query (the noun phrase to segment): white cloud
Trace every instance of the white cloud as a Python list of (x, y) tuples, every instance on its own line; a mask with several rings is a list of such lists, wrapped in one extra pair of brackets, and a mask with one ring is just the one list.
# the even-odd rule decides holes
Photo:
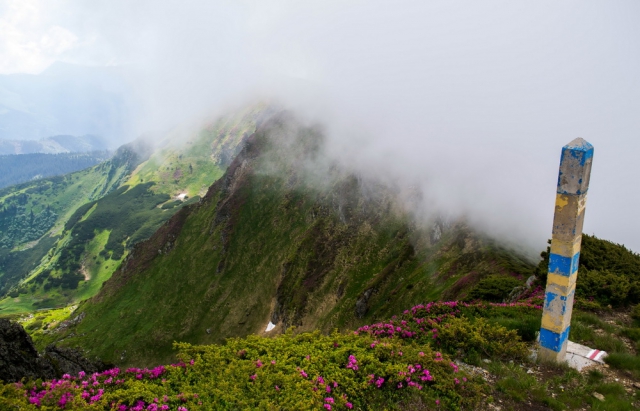
[[(38, 71), (55, 58), (87, 64), (127, 64), (144, 110), (137, 113), (138, 131), (175, 124), (238, 96), (277, 96), (294, 110), (302, 110), (327, 123), (333, 150), (364, 170), (388, 173), (422, 185), (434, 195), (437, 207), (469, 214), (471, 219), (497, 232), (519, 232), (535, 250), (543, 248), (550, 232), (560, 147), (579, 135), (594, 144), (596, 149), (585, 230), (640, 250), (640, 221), (634, 218), (640, 194), (630, 186), (640, 171), (636, 157), (640, 147), (640, 43), (640, 2), (553, 1), (519, 2), (498, 0), (478, 1), (294, 1), (116, 0), (102, 1), (6, 1), (0, 16), (0, 72)], [(52, 45), (43, 49), (43, 39)]]
[(45, 3), (35, 0), (4, 0), (0, 6), (0, 74), (21, 73), (39, 73), (74, 47), (78, 42), (78, 37), (68, 29), (55, 23), (55, 15), (52, 6), (61, 2), (53, 2)]

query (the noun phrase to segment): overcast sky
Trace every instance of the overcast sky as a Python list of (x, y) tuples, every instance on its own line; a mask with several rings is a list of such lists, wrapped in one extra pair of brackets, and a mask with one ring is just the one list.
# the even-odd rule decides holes
[(257, 98), (272, 98), (327, 126), (331, 153), (347, 158), (352, 166), (371, 173), (383, 173), (421, 187), (428, 194), (427, 207), (467, 216), (473, 222), (496, 233), (514, 238), (534, 250), (542, 250), (550, 236), (560, 148), (576, 137), (583, 137), (596, 147), (584, 230), (640, 252), (640, 220), (637, 216), (640, 137), (640, 7), (638, 1), (330, 1), (110, 1), (0, 0), (0, 73), (39, 73), (56, 60), (86, 65), (123, 67), (132, 80), (141, 109), (137, 114), (136, 132), (169, 126), (229, 105)]

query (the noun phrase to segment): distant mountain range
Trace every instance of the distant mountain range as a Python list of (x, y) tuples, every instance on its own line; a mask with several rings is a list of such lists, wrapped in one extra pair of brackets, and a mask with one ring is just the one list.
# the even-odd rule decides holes
[(53, 176), (59, 176), (88, 168), (106, 160), (111, 156), (111, 152), (107, 151), (93, 151), (84, 153), (64, 153), (52, 154), (38, 153), (14, 155), (0, 155), (0, 188), (6, 187), (30, 181)]
[(128, 118), (127, 101), (130, 90), (126, 82), (115, 68), (86, 67), (63, 63), (55, 63), (39, 75), (23, 74), (0, 75), (0, 140), (38, 140), (55, 135), (85, 135), (90, 134), (103, 136), (108, 140), (120, 144), (130, 139), (125, 133)]
[(57, 135), (37, 140), (20, 140), (0, 139), (0, 155), (22, 154), (43, 153), (48, 154), (71, 153), (82, 153), (94, 151), (104, 151), (108, 149), (108, 142), (103, 138), (92, 135), (77, 136), (67, 135)]

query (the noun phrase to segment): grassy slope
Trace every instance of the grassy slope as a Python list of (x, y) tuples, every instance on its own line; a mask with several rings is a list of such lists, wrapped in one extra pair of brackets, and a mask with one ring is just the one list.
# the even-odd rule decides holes
[[(14, 236), (15, 240), (11, 248), (0, 249), (0, 257), (2, 261), (0, 265), (0, 293), (5, 292), (40, 264), (40, 260), (50, 251), (61, 232), (64, 224), (77, 208), (88, 201), (95, 200), (117, 186), (122, 180), (123, 176), (129, 173), (130, 162), (116, 160), (108, 161), (94, 167), (64, 176), (44, 179), (0, 190), (0, 206), (6, 206), (16, 203), (18, 198), (22, 204), (19, 213), (26, 214), (31, 211), (36, 215), (40, 214), (48, 207), (56, 216), (49, 226), (44, 228), (44, 235), (34, 241), (19, 240), (25, 236), (19, 232)], [(0, 304), (0, 309), (6, 308), (4, 304)], [(28, 231), (30, 227), (24, 227), (24, 232)]]
[[(6, 298), (0, 302), (0, 313), (12, 314), (74, 303), (94, 295), (123, 259), (127, 249), (137, 242), (147, 238), (164, 222), (183, 206), (198, 200), (197, 195), (203, 195), (209, 186), (222, 175), (224, 169), (235, 155), (246, 135), (255, 129), (255, 124), (265, 112), (265, 107), (258, 104), (217, 120), (181, 144), (171, 143), (157, 151), (135, 169), (129, 168), (126, 178), (119, 177), (121, 189), (99, 198), (91, 208), (82, 209), (74, 216), (77, 206), (60, 218), (60, 223), (66, 223), (65, 230), (59, 230), (63, 236), (56, 243), (54, 252), (40, 264), (31, 266), (32, 274), (20, 287), (26, 293), (16, 298)], [(77, 289), (45, 288), (45, 284), (33, 282), (40, 273), (52, 271), (49, 276), (59, 278), (66, 273), (86, 272), (85, 268), (96, 273), (86, 276), (87, 281), (81, 281)], [(78, 196), (78, 205), (87, 202), (75, 185), (68, 189), (69, 194)], [(87, 186), (92, 183), (78, 175), (78, 185)], [(184, 200), (174, 198), (181, 193), (188, 195)], [(110, 239), (105, 242), (95, 241), (106, 236)], [(161, 208), (154, 205), (159, 202), (164, 203)]]
[[(278, 149), (269, 151), (266, 135), (258, 132), (248, 147), (231, 165), (224, 177), (214, 185), (202, 203), (180, 211), (148, 241), (135, 248), (126, 261), (95, 298), (81, 307), (86, 316), (65, 344), (78, 344), (107, 360), (129, 364), (151, 364), (172, 357), (171, 343), (175, 340), (203, 343), (222, 341), (225, 337), (260, 333), (271, 319), (279, 325), (275, 332), (294, 324), (301, 330), (347, 328), (396, 313), (408, 305), (440, 296), (447, 288), (453, 297), (464, 295), (481, 277), (491, 274), (509, 275), (514, 266), (525, 278), (534, 268), (459, 227), (448, 231), (438, 243), (433, 244), (420, 232), (410, 226), (407, 216), (394, 209), (391, 194), (383, 192), (373, 200), (365, 201), (357, 179), (338, 175), (328, 177), (332, 184), (320, 192), (292, 182), (300, 177), (289, 163), (287, 178), (264, 173), (262, 152), (279, 153)], [(464, 286), (452, 291), (452, 286), (468, 276)]]

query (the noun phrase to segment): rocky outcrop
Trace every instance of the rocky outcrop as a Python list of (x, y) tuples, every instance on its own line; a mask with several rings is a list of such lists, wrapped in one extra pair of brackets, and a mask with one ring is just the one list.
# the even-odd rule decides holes
[(42, 354), (42, 358), (51, 365), (58, 378), (64, 374), (77, 375), (81, 370), (88, 374), (103, 371), (112, 367), (100, 361), (90, 360), (84, 357), (80, 350), (58, 347), (52, 345), (47, 346)]
[(85, 358), (79, 350), (60, 348), (51, 345), (46, 348), (42, 355), (37, 352), (30, 337), (20, 324), (14, 323), (6, 319), (0, 319), (0, 381), (9, 382), (21, 381), (23, 378), (32, 379), (40, 378), (45, 379), (59, 378), (64, 374), (77, 375), (81, 370), (89, 373), (101, 371), (110, 367), (100, 361), (92, 361)]
[(13, 382), (18, 381), (24, 377), (31, 378), (55, 378), (55, 373), (51, 364), (41, 358), (36, 350), (30, 337), (20, 325), (5, 319), (0, 319), (0, 380), (7, 382)]

